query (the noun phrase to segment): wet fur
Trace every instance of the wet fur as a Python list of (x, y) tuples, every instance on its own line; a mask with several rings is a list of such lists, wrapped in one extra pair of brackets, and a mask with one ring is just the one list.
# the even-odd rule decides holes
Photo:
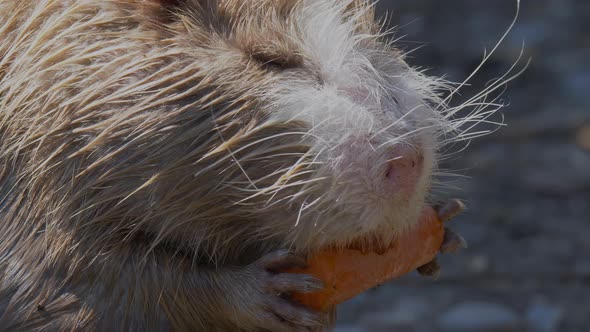
[[(228, 302), (247, 309), (251, 278), (227, 272), (246, 266), (267, 252), (285, 248), (304, 255), (325, 245), (346, 245), (363, 233), (385, 243), (416, 220), (436, 170), (437, 152), (443, 144), (469, 137), (459, 128), (484, 121), (498, 107), (484, 100), (487, 93), (458, 108), (448, 108), (438, 94), (446, 85), (440, 80), (428, 78), (405, 64), (401, 53), (390, 45), (374, 20), (372, 7), (364, 1), (259, 1), (252, 5), (242, 1), (191, 1), (170, 9), (149, 1), (0, 0), (0, 326), (11, 330), (77, 329), (120, 330), (237, 330)], [(378, 177), (390, 155), (385, 151), (396, 144), (418, 145), (430, 153), (429, 167), (416, 195), (382, 194), (363, 178)], [(453, 114), (466, 107), (476, 108), (470, 117), (452, 121)], [(361, 101), (355, 100), (357, 86), (340, 82), (362, 82)]]

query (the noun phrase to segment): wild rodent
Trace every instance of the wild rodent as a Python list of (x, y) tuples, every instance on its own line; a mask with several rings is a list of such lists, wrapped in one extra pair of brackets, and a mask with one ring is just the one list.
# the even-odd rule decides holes
[(243, 0), (126, 1), (54, 0), (34, 1), (0, 0), (0, 330), (99, 330), (298, 331), (327, 326), (327, 318), (290, 302), (284, 295), (292, 291), (312, 291), (322, 284), (308, 276), (275, 273), (281, 268), (301, 264), (301, 257), (326, 246), (344, 246), (363, 237), (385, 244), (415, 222), (428, 199), (439, 149), (464, 122), (454, 120), (439, 95), (444, 83), (407, 66), (401, 52), (387, 42), (368, 2), (360, 0)]

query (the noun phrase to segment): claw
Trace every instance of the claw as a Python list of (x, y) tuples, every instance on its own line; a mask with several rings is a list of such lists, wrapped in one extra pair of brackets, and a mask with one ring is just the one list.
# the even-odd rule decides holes
[(430, 276), (436, 278), (440, 275), (440, 266), (435, 258), (432, 261), (418, 268), (417, 271), (420, 275), (425, 276)]
[(323, 281), (313, 276), (310, 275), (298, 274), (280, 273), (273, 276), (273, 277), (269, 282), (269, 286), (280, 294), (295, 292), (304, 293), (308, 293), (318, 291), (324, 289), (324, 285)]
[(447, 228), (445, 228), (445, 233), (442, 245), (440, 249), (441, 253), (453, 253), (468, 247), (466, 240), (462, 236)]
[(456, 233), (448, 228), (445, 228), (445, 232), (443, 242), (440, 249), (440, 253), (453, 253), (463, 249), (467, 248), (467, 243), (465, 239), (460, 235)]
[[(441, 253), (452, 253), (467, 247), (467, 243), (463, 237), (449, 229), (445, 227), (444, 232), (445, 230), (443, 241), (440, 250)], [(443, 205), (436, 206), (435, 209), (441, 222), (446, 222), (453, 218), (463, 211), (464, 211), (465, 207), (464, 203), (457, 199), (451, 199)], [(431, 276), (437, 279), (440, 274), (440, 267), (435, 258), (433, 260), (417, 269), (418, 273), (424, 276)]]
[(306, 263), (303, 257), (296, 256), (292, 254), (287, 250), (278, 250), (278, 251), (270, 253), (264, 256), (257, 261), (256, 264), (261, 267), (269, 271), (273, 271), (273, 272), (295, 267), (302, 268), (306, 267)]
[(461, 201), (457, 199), (451, 199), (443, 205), (436, 207), (439, 219), (443, 222), (446, 222), (461, 213), (465, 208), (465, 204)]

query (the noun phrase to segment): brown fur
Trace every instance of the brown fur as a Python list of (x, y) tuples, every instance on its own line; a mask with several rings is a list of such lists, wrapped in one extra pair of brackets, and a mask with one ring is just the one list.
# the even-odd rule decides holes
[[(259, 296), (254, 273), (244, 268), (265, 254), (285, 247), (303, 255), (332, 238), (305, 228), (294, 230), (281, 216), (296, 216), (301, 202), (294, 194), (308, 189), (312, 198), (326, 181), (309, 184), (311, 171), (316, 171), (308, 137), (282, 133), (310, 131), (308, 122), (268, 122), (271, 103), (265, 92), (284, 77), (276, 74), (276, 68), (306, 67), (306, 72), (290, 74), (297, 78), (322, 81), (308, 57), (282, 33), (298, 1), (271, 0), (245, 5), (245, 1), (188, 1), (184, 10), (148, 1), (41, 0), (37, 1), (0, 0), (0, 330), (198, 330), (203, 331), (253, 329), (250, 320), (258, 314), (248, 301)], [(368, 9), (356, 26), (370, 34), (378, 30)], [(349, 12), (366, 7), (365, 1), (356, 1)], [(384, 49), (375, 38), (363, 42)], [(299, 180), (306, 184), (287, 186)]]

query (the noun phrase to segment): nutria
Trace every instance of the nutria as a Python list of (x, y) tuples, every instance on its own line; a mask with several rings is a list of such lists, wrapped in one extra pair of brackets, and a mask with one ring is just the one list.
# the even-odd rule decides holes
[(311, 276), (276, 273), (282, 268), (301, 264), (304, 256), (326, 246), (344, 246), (363, 237), (387, 244), (400, 232), (416, 223), (424, 204), (432, 204), (429, 194), (442, 145), (462, 136), (461, 125), (485, 119), (480, 108), (467, 119), (452, 119), (459, 108), (448, 108), (441, 95), (447, 88), (445, 82), (412, 69), (375, 20), (373, 6), (365, 0), (180, 0), (176, 1), (0, 0), (0, 330), (95, 330), (298, 331), (326, 327), (330, 319), (289, 301), (291, 291), (313, 291), (323, 286)]

